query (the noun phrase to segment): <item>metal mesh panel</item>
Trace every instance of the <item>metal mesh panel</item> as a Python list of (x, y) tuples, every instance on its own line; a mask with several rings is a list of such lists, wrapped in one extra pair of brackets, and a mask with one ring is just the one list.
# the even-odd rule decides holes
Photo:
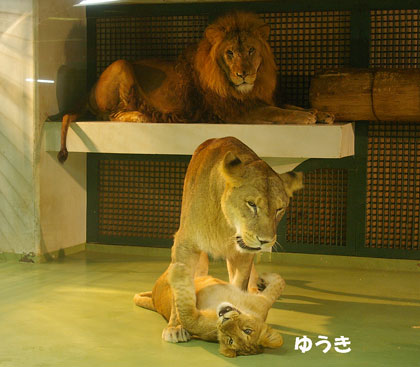
[[(386, 123), (371, 122), (369, 125), (367, 167), (366, 230), (365, 247), (414, 251), (419, 249), (419, 228), (420, 188), (418, 184), (420, 171), (419, 165), (420, 139), (420, 124)], [(370, 67), (419, 68), (420, 36), (420, 9), (413, 10), (383, 10), (371, 11), (371, 36)]]
[(420, 124), (396, 124), (371, 123), (369, 127), (368, 140), (367, 179), (366, 247), (375, 248), (401, 249), (410, 250), (420, 250), (419, 239), (420, 184), (418, 179), (420, 172)]
[[(350, 11), (320, 11), (318, 12), (300, 12), (264, 13), (259, 15), (271, 26), (270, 43), (273, 49), (280, 72), (281, 79), (280, 84), (285, 102), (302, 106), (309, 106), (308, 94), (310, 78), (318, 68), (349, 66), (350, 56)], [(96, 70), (97, 76), (111, 63), (118, 59), (132, 60), (155, 57), (169, 60), (173, 60), (189, 45), (201, 39), (205, 28), (208, 23), (208, 15), (191, 16), (128, 17), (97, 18), (96, 23)]]
[(207, 24), (208, 20), (206, 15), (198, 15), (196, 16), (123, 17), (98, 18), (96, 21), (96, 67), (97, 77), (109, 64), (118, 59), (125, 59), (131, 61), (139, 59), (154, 58), (158, 58), (168, 60), (173, 60), (189, 45), (201, 39), (204, 30)]
[(176, 162), (145, 160), (144, 161), (132, 160), (107, 159), (99, 161), (99, 180), (98, 231), (100, 235), (125, 238), (134, 237), (160, 239), (169, 239), (178, 230), (182, 195), (183, 182), (188, 162)]
[(304, 244), (338, 246), (346, 246), (346, 218), (347, 196), (347, 170), (341, 169), (321, 168), (305, 173), (305, 188), (295, 193), (288, 209), (287, 218), (287, 225), (286, 240), (291, 243)]
[(280, 78), (280, 85), (282, 96), (285, 102), (305, 107), (309, 107), (309, 97), (308, 93), (310, 80), (316, 70), (331, 67), (344, 67), (350, 64), (350, 11), (317, 11), (315, 12), (298, 12), (264, 13), (262, 17), (271, 28), (270, 42), (279, 68)]
[(370, 63), (372, 67), (387, 67), (410, 68), (419, 66), (420, 38), (420, 9), (413, 10), (379, 10), (371, 11), (371, 40)]

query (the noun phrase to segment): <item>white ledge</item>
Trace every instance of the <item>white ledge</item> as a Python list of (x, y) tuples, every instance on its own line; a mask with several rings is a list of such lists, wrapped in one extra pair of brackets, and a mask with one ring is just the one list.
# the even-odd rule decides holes
[[(105, 153), (142, 154), (166, 154), (191, 155), (199, 144), (210, 138), (233, 136), (241, 140), (257, 153), (261, 157), (274, 157), (306, 159), (311, 158), (339, 158), (354, 155), (354, 131), (352, 123), (339, 123), (331, 125), (318, 124), (314, 125), (266, 125), (200, 124), (163, 124), (141, 123), (91, 122), (72, 123), (68, 133), (67, 146), (69, 152)], [(61, 122), (46, 122), (44, 128), (45, 147), (47, 151), (59, 152)]]

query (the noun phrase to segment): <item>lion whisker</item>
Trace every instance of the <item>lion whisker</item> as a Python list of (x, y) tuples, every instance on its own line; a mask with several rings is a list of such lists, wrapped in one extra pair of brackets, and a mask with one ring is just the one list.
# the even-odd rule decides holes
[(285, 252), (285, 250), (284, 246), (279, 243), (278, 241), (275, 241), (275, 243), (273, 247), (274, 250), (275, 248), (276, 252)]

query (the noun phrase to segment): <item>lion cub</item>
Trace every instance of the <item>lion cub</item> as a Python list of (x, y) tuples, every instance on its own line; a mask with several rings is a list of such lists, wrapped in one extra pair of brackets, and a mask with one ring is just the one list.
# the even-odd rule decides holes
[[(284, 344), (281, 334), (269, 326), (265, 321), (269, 310), (284, 289), (285, 283), (281, 276), (273, 273), (260, 275), (259, 285), (266, 288), (261, 292), (253, 294), (243, 291), (231, 284), (210, 276), (203, 276), (195, 278), (195, 292), (190, 292), (189, 277), (189, 270), (182, 263), (174, 263), (162, 274), (155, 284), (152, 292), (136, 294), (134, 298), (135, 303), (139, 306), (159, 312), (166, 320), (170, 319), (173, 294), (178, 314), (179, 327), (177, 341), (188, 341), (193, 336), (199, 339), (210, 341), (220, 341), (220, 352), (227, 357), (232, 357), (262, 353), (264, 347), (277, 348)], [(172, 290), (169, 285), (168, 280), (171, 284)]]

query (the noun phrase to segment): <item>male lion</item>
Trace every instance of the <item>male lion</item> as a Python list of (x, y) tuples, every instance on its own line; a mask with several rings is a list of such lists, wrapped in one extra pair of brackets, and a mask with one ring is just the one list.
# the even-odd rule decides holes
[[(305, 110), (294, 107), (283, 109), (274, 106), (273, 95), (276, 85), (276, 66), (274, 56), (268, 43), (269, 27), (254, 13), (234, 12), (220, 18), (206, 29), (203, 38), (198, 44), (187, 49), (175, 63), (158, 60), (144, 60), (133, 62), (118, 60), (106, 68), (91, 91), (86, 106), (99, 120), (108, 120), (126, 122), (184, 122), (268, 124), (275, 123), (311, 124), (317, 121), (332, 123), (334, 116), (314, 110)], [(66, 138), (69, 124), (80, 117), (81, 111), (63, 116), (61, 139), (61, 149), (57, 156), (62, 163), (67, 159)]]
[[(210, 139), (200, 145), (194, 153), (185, 176), (179, 229), (175, 235), (172, 250), (172, 263), (183, 263), (189, 271), (188, 281), (191, 293), (194, 289), (193, 278), (202, 251), (216, 258), (226, 258), (230, 282), (243, 290), (247, 289), (252, 269), (254, 254), (265, 249), (269, 249), (275, 244), (277, 225), (282, 217), (294, 191), (302, 187), (302, 173), (292, 173), (278, 174), (255, 154), (252, 150), (236, 138), (227, 137), (218, 139)], [(168, 325), (162, 335), (164, 340), (177, 343), (179, 336), (179, 325), (176, 308), (174, 303)]]
[(210, 276), (202, 276), (195, 278), (195, 291), (191, 290), (188, 277), (189, 273), (184, 264), (174, 263), (158, 278), (152, 292), (146, 292), (135, 295), (134, 301), (139, 306), (159, 312), (168, 321), (170, 317), (172, 301), (174, 295), (180, 324), (186, 329), (179, 329), (179, 341), (188, 341), (191, 335), (197, 338), (209, 341), (219, 341), (221, 353), (228, 357), (232, 357), (262, 353), (264, 347), (277, 348), (284, 344), (281, 334), (265, 323), (268, 311), (283, 291), (286, 282), (277, 274), (263, 274), (259, 280), (260, 284), (265, 287), (262, 292), (255, 294), (247, 293), (228, 283)]

